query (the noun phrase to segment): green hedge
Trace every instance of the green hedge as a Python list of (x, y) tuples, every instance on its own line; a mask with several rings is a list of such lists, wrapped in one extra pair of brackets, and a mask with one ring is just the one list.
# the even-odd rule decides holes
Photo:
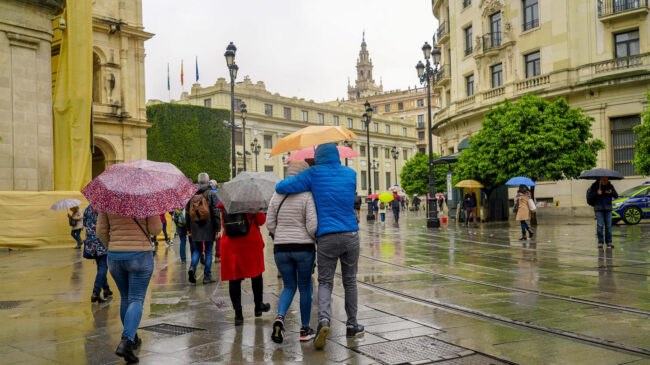
[(215, 179), (220, 183), (230, 180), (230, 148), (231, 134), (230, 130), (224, 126), (222, 121), (230, 119), (230, 111), (221, 109), (215, 109), (198, 106), (167, 103), (147, 106), (147, 121), (153, 124), (148, 130), (147, 149), (148, 159), (154, 161), (169, 162), (175, 165), (187, 176), (195, 182), (200, 172), (207, 172), (211, 179)]

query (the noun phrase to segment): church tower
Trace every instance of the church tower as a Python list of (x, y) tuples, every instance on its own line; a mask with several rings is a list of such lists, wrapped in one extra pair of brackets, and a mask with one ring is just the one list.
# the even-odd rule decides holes
[(367, 45), (365, 41), (365, 30), (362, 37), (361, 48), (356, 66), (357, 72), (355, 86), (353, 87), (348, 83), (348, 96), (349, 100), (353, 100), (361, 98), (365, 96), (372, 95), (383, 91), (383, 85), (377, 86), (372, 76), (373, 67), (371, 58), (369, 57), (369, 53), (367, 49)]

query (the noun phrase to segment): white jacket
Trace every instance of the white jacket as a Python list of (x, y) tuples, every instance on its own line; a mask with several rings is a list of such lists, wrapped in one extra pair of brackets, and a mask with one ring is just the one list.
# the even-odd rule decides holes
[(304, 192), (296, 194), (290, 194), (282, 205), (278, 214), (278, 207), (286, 195), (274, 193), (270, 201), (267, 214), (266, 226), (270, 233), (274, 234), (274, 244), (295, 244), (299, 243), (312, 244), (316, 242), (315, 236), (317, 231), (318, 225), (317, 214), (313, 197), (311, 192)]

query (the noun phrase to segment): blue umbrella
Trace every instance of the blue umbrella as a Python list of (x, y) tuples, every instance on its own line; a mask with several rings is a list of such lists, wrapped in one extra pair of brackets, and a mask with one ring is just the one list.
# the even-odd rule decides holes
[(519, 176), (520, 177), (516, 177), (512, 178), (506, 182), (506, 185), (511, 186), (518, 186), (522, 185), (531, 186), (536, 186), (535, 182), (528, 178), (527, 177)]

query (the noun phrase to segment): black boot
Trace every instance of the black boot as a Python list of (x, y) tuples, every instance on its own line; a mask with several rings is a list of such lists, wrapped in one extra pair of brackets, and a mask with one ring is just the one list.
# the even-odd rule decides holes
[(518, 240), (526, 240), (527, 238), (525, 233), (526, 232), (522, 233), (522, 237)]
[(534, 231), (532, 229), (528, 228), (527, 227), (528, 234), (529, 232), (529, 237), (532, 238), (533, 238), (534, 234)]
[(133, 351), (134, 349), (134, 342), (125, 337), (122, 337), (121, 341), (116, 350), (115, 353), (117, 355), (124, 358), (127, 363), (135, 363), (139, 362), (139, 358), (135, 354)]
[(255, 317), (261, 317), (263, 312), (267, 312), (269, 311), (271, 307), (269, 303), (261, 303), (258, 305), (257, 303), (255, 306)]
[(235, 326), (239, 326), (243, 324), (244, 320), (243, 316), (242, 307), (240, 306), (234, 308), (235, 312)]
[(103, 289), (103, 294), (105, 299), (113, 295), (113, 293), (108, 287)]
[(107, 301), (101, 297), (99, 293), (96, 293), (94, 291), (91, 297), (91, 303), (97, 302), (99, 303), (103, 303)]
[(142, 343), (142, 340), (137, 334), (136, 332), (133, 343), (134, 343), (133, 348), (135, 350), (136, 350), (140, 347)]

